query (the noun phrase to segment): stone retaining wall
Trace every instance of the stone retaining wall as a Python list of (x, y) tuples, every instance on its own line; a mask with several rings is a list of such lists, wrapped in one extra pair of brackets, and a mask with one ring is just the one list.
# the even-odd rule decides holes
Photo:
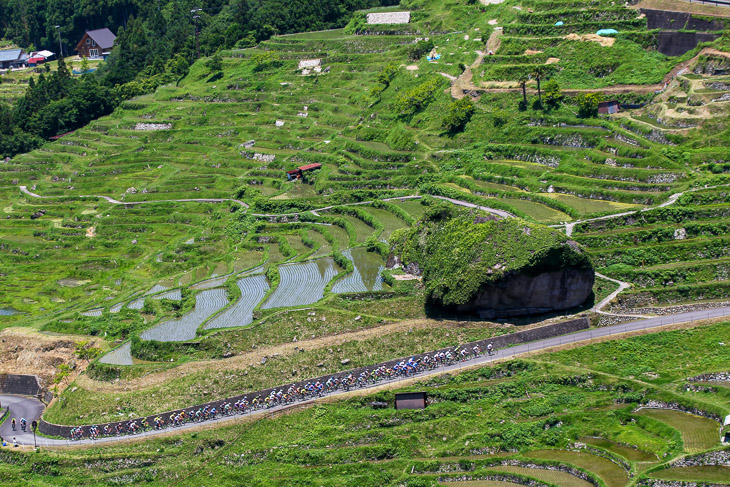
[[(260, 391), (253, 392), (172, 411), (150, 415), (146, 417), (128, 418), (122, 421), (98, 424), (101, 430), (107, 425), (114, 429), (119, 424), (125, 425), (132, 420), (141, 423), (145, 418), (150, 425), (154, 424), (154, 418), (159, 416), (169, 423), (169, 417), (183, 412), (190, 412), (206, 407), (216, 407), (219, 411), (224, 403), (234, 403), (244, 398), (250, 403), (257, 397), (265, 398), (273, 391), (282, 389), (286, 390), (291, 386), (299, 388), (310, 382), (314, 382), (318, 380), (323, 383), (332, 377), (343, 379), (350, 373), (356, 376), (365, 371), (370, 371), (382, 365), (391, 367), (401, 361), (413, 357), (420, 358), (426, 355), (453, 350), (454, 346), (435, 351), (397, 359), (382, 363), (291, 383)], [(491, 342), (496, 350), (510, 346), (544, 339), (575, 332), (589, 328), (589, 321), (587, 317), (571, 320), (469, 343), (460, 346), (470, 350), (477, 344), (483, 351)], [(41, 418), (39, 422), (39, 433), (49, 436), (69, 438), (72, 426), (57, 425), (47, 422)], [(88, 437), (88, 432), (90, 425), (79, 426), (84, 430), (84, 437)]]
[(43, 393), (43, 389), (37, 376), (33, 375), (0, 374), (0, 393), (7, 394), (41, 397)]
[(634, 411), (638, 411), (642, 409), (665, 409), (683, 412), (707, 418), (722, 424), (722, 419), (717, 414), (691, 407), (684, 406), (677, 403), (667, 403), (662, 401), (650, 400), (649, 401), (635, 409)]

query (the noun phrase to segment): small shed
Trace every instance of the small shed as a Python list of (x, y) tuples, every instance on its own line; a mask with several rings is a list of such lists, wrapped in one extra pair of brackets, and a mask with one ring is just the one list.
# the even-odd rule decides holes
[(614, 114), (620, 112), (620, 105), (618, 101), (612, 100), (613, 101), (600, 102), (598, 105), (598, 113), (603, 114)]
[(409, 393), (397, 393), (395, 396), (395, 410), (408, 409), (426, 409), (427, 397), (426, 392), (411, 392)]
[(305, 165), (301, 166), (294, 170), (287, 171), (287, 178), (289, 181), (299, 179), (303, 177), (304, 172), (312, 171), (318, 169), (322, 167), (322, 163), (312, 163)]

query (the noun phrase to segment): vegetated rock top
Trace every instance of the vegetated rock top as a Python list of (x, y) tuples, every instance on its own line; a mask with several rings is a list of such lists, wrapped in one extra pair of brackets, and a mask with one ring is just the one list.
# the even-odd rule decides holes
[[(581, 304), (590, 294), (593, 281), (593, 268), (588, 254), (576, 243), (557, 230), (516, 218), (502, 219), (478, 211), (458, 209), (440, 204), (431, 208), (416, 226), (393, 233), (391, 240), (391, 250), (395, 257), (413, 272), (422, 273), (428, 299), (432, 304), (457, 310), (494, 316), (564, 309)], [(550, 289), (550, 286), (569, 287), (562, 292), (571, 296), (546, 296), (560, 289)], [(545, 296), (524, 296), (536, 291), (535, 284)], [(512, 284), (522, 287), (523, 291), (512, 289)], [(500, 293), (514, 295), (494, 298)], [(485, 301), (484, 293), (493, 296)]]

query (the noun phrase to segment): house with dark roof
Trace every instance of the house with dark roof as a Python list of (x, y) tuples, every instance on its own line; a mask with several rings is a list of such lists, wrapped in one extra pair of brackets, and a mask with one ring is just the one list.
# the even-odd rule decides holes
[(24, 66), (27, 62), (27, 54), (23, 53), (22, 49), (10, 49), (8, 50), (0, 50), (0, 69), (16, 68)]
[(108, 28), (86, 31), (77, 45), (75, 49), (80, 57), (84, 57), (94, 59), (108, 56), (111, 52), (116, 37)]

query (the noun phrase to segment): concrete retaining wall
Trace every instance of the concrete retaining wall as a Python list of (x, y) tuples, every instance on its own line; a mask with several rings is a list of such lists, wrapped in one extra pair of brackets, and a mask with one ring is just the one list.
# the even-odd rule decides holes
[(719, 35), (709, 33), (691, 32), (664, 31), (658, 33), (658, 51), (663, 54), (669, 56), (680, 56), (693, 49), (700, 43), (714, 41)]
[(718, 18), (711, 20), (706, 16), (700, 18), (692, 16), (690, 13), (648, 9), (640, 9), (641, 13), (646, 14), (648, 29), (677, 30), (716, 31), (724, 30), (726, 21), (730, 25), (730, 19), (726, 19)]
[(43, 392), (38, 376), (32, 375), (0, 374), (0, 393), (18, 395), (40, 397)]
[[(298, 389), (310, 382), (326, 382), (329, 378), (334, 377), (342, 379), (351, 373), (356, 376), (365, 371), (370, 371), (382, 365), (390, 367), (403, 360), (407, 360), (410, 356), (370, 366), (346, 371), (278, 386), (274, 388), (253, 392), (181, 409), (152, 415), (142, 418), (130, 418), (117, 422), (98, 424), (101, 430), (107, 425), (115, 429), (118, 423), (124, 426), (131, 421), (136, 421), (140, 424), (145, 418), (150, 425), (154, 424), (154, 417), (161, 416), (167, 424), (171, 415), (177, 415), (183, 411), (190, 412), (206, 407), (216, 407), (219, 411), (224, 403), (233, 403), (246, 397), (250, 404), (255, 397), (265, 398), (273, 391), (282, 389), (287, 390), (291, 385)], [(484, 351), (490, 342), (497, 350), (512, 345), (535, 341), (575, 332), (589, 328), (589, 321), (587, 317), (549, 325), (461, 345), (461, 347), (471, 350), (473, 346), (477, 345)], [(73, 427), (53, 424), (41, 419), (39, 423), (39, 432), (45, 435), (68, 438), (71, 436), (70, 432)], [(440, 352), (444, 352), (455, 349), (450, 347), (414, 356), (418, 358)], [(79, 426), (84, 430), (84, 437), (88, 437), (88, 432), (90, 425)]]

